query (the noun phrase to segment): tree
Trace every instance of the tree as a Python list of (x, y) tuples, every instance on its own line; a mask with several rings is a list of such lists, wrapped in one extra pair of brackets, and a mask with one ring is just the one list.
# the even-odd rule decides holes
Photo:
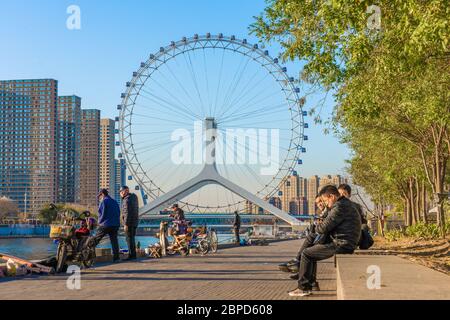
[(8, 217), (17, 217), (17, 215), (19, 211), (17, 204), (12, 200), (6, 197), (0, 197), (0, 220), (1, 220)]
[[(77, 204), (68, 203), (66, 204), (49, 204), (45, 206), (41, 210), (39, 214), (41, 221), (45, 224), (50, 224), (54, 222), (58, 217), (58, 213), (64, 212), (68, 211), (79, 215), (83, 212), (88, 210), (87, 208), (81, 205)], [(96, 213), (91, 211), (92, 216), (95, 217)]]
[(58, 212), (63, 211), (61, 210), (65, 207), (61, 204), (52, 205), (54, 204), (48, 204), (41, 209), (39, 213), (39, 217), (41, 220), (43, 224), (51, 224), (57, 217)]
[[(357, 149), (357, 139), (364, 141), (381, 134), (394, 142), (408, 145), (407, 155), (419, 160), (422, 166), (419, 170), (416, 163), (403, 156), (403, 161), (407, 164), (404, 171), (390, 173), (391, 177), (387, 177), (385, 172), (375, 171), (372, 179), (388, 182), (394, 180), (401, 184), (408, 183), (404, 194), (416, 195), (414, 201), (409, 200), (403, 205), (411, 210), (407, 215), (412, 223), (418, 219), (411, 209), (420, 206), (419, 193), (423, 195), (426, 188), (422, 182), (426, 181), (433, 194), (440, 194), (444, 192), (450, 149), (449, 138), (450, 108), (448, 88), (450, 84), (449, 62), (449, 7), (445, 0), (391, 0), (377, 1), (381, 14), (381, 28), (369, 28), (371, 1), (358, 1), (334, 0), (324, 1), (294, 0), (268, 0), (268, 6), (263, 13), (250, 28), (263, 41), (278, 41), (283, 47), (283, 58), (305, 61), (302, 79), (320, 84), (324, 90), (334, 90), (336, 103), (332, 119), (335, 126), (344, 132), (351, 147)], [(386, 162), (391, 163), (402, 159), (402, 150), (386, 149)], [(361, 150), (355, 154), (370, 163), (370, 167), (376, 166), (375, 155), (366, 150)], [(441, 205), (439, 209), (438, 221), (442, 232), (445, 236), (445, 216)], [(354, 174), (362, 164), (357, 159), (351, 163)], [(390, 188), (389, 183), (383, 188)]]

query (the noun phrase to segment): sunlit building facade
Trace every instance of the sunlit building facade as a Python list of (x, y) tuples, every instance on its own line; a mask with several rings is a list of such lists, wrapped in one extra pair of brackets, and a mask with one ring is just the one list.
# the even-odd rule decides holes
[(0, 196), (6, 196), (17, 202), (19, 209), (23, 212), (35, 214), (46, 204), (57, 200), (57, 115), (58, 81), (51, 79), (30, 79), (26, 80), (12, 80), (0, 81)]
[(81, 113), (81, 125), (80, 148), (80, 187), (77, 193), (77, 202), (90, 208), (94, 208), (98, 206), (99, 180), (100, 148), (100, 110), (94, 109), (83, 109)]
[(58, 99), (58, 148), (57, 152), (58, 164), (58, 182), (57, 201), (60, 203), (71, 203), (76, 202), (76, 191), (80, 186), (80, 144), (81, 122), (81, 98), (77, 96), (73, 95), (71, 96), (60, 96)]
[(115, 126), (115, 121), (111, 119), (100, 119), (100, 161), (99, 184), (99, 189), (107, 189), (112, 196), (116, 195), (115, 186), (116, 188), (115, 177), (115, 132), (114, 134)]

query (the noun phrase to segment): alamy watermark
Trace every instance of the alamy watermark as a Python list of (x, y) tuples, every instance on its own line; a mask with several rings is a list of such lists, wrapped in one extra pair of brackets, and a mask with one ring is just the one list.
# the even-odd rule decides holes
[(379, 31), (381, 30), (381, 9), (379, 6), (375, 5), (371, 5), (367, 7), (366, 13), (370, 14), (370, 15), (367, 20), (367, 28), (372, 31), (372, 30)]
[(366, 285), (369, 290), (380, 289), (381, 289), (381, 270), (379, 266), (375, 265), (369, 265), (367, 268), (366, 272), (370, 275), (367, 279), (366, 281)]
[(81, 28), (81, 10), (79, 6), (77, 5), (71, 5), (67, 7), (66, 13), (69, 14), (69, 15), (66, 21), (66, 25), (67, 29), (72, 30), (80, 30)]
[(204, 129), (202, 121), (195, 121), (193, 133), (185, 128), (180, 128), (173, 131), (171, 135), (171, 140), (177, 142), (171, 151), (171, 161), (176, 165), (185, 164), (213, 164), (211, 163), (230, 165), (243, 165), (243, 164), (260, 166), (260, 175), (272, 175), (276, 174), (279, 168), (280, 152), (280, 136), (279, 129), (229, 128), (222, 131), (215, 129)]
[(69, 265), (67, 269), (66, 273), (70, 275), (66, 281), (66, 285), (67, 289), (72, 290), (80, 290), (81, 288), (81, 271), (79, 266), (75, 265)]

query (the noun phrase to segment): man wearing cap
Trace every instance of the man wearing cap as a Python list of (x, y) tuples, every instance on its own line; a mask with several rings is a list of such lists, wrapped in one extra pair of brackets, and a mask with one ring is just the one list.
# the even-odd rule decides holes
[(136, 251), (136, 245), (135, 240), (136, 232), (139, 222), (139, 209), (138, 198), (134, 193), (130, 193), (128, 186), (123, 186), (120, 190), (120, 195), (122, 199), (121, 221), (123, 225), (129, 252), (129, 257), (125, 260), (133, 260), (137, 258)]
[(112, 246), (113, 256), (113, 262), (120, 261), (119, 253), (118, 232), (120, 225), (120, 208), (118, 204), (114, 199), (110, 197), (106, 189), (102, 189), (98, 195), (100, 203), (98, 213), (98, 227), (96, 235), (94, 238), (95, 246), (102, 240), (104, 236), (109, 235), (110, 241)]
[(185, 219), (184, 211), (180, 208), (179, 208), (178, 204), (173, 204), (171, 208), (172, 208), (173, 212), (173, 213), (169, 215), (174, 218), (176, 220), (184, 221)]

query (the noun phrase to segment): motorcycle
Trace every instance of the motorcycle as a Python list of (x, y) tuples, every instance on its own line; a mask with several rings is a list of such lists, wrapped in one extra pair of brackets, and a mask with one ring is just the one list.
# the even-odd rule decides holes
[[(81, 214), (75, 212), (67, 211), (58, 215), (60, 219), (60, 224), (52, 224), (50, 230), (50, 238), (58, 241), (58, 244), (56, 258), (57, 261), (55, 271), (58, 273), (64, 271), (67, 262), (71, 261), (80, 265), (81, 267), (88, 268), (92, 267), (96, 258), (94, 241), (90, 241), (90, 233), (95, 229), (96, 225), (95, 219), (90, 217), (90, 212), (86, 211)], [(79, 224), (81, 224), (80, 228), (76, 229)]]

